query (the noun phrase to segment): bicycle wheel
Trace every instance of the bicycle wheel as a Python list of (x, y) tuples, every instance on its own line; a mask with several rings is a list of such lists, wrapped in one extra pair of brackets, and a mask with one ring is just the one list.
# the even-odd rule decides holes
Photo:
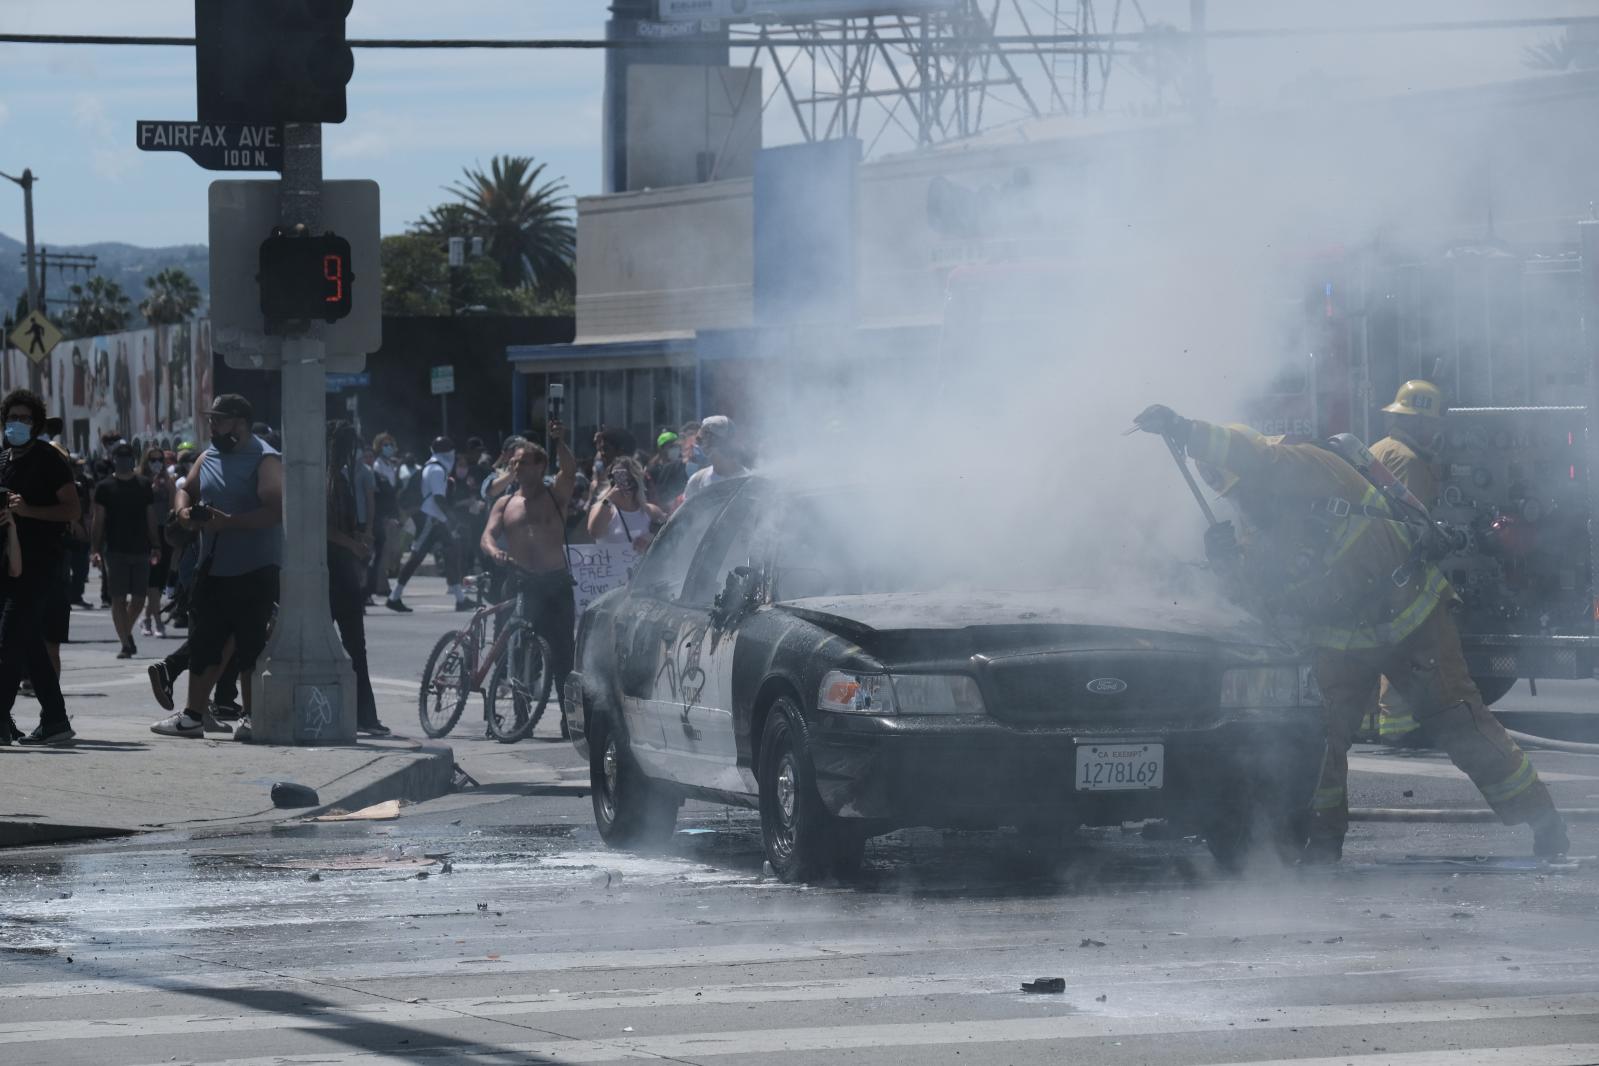
[(467, 660), (463, 631), (451, 631), (441, 636), (428, 657), (421, 679), (418, 702), (420, 725), (430, 739), (446, 736), (457, 723), (464, 709), (470, 690), (470, 665)]
[(502, 743), (513, 743), (530, 735), (541, 717), (549, 701), (554, 679), (549, 665), (552, 659), (551, 647), (525, 621), (510, 622), (504, 651), (497, 661), (485, 694), (485, 707), (489, 732)]

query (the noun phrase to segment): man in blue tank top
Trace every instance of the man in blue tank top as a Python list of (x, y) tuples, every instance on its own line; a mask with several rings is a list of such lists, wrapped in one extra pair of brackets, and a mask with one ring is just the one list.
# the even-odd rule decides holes
[(282, 514), (283, 470), (279, 452), (251, 431), (253, 408), (243, 396), (229, 393), (216, 398), (206, 416), (212, 444), (199, 457), (184, 488), (175, 495), (174, 511), (181, 525), (200, 532), (199, 562), (191, 598), (189, 686), (184, 709), (152, 725), (153, 733), (199, 739), (206, 731), (230, 732), (231, 728), (210, 717), (207, 698), (230, 655), (239, 668), (245, 721), (237, 738), (248, 739), (248, 717), (252, 703), (251, 671), (265, 645), (278, 594), (278, 578), (283, 552)]

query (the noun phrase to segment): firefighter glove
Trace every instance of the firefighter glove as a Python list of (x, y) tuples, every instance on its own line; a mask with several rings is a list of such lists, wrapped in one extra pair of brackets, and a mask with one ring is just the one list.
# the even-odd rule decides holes
[(1191, 423), (1165, 405), (1156, 404), (1148, 407), (1133, 419), (1135, 427), (1146, 432), (1157, 434), (1181, 444), (1186, 444)]
[(1237, 540), (1235, 527), (1231, 521), (1221, 521), (1209, 527), (1204, 535), (1204, 544), (1207, 559), (1213, 567), (1226, 568), (1234, 565), (1241, 559), (1241, 550)]

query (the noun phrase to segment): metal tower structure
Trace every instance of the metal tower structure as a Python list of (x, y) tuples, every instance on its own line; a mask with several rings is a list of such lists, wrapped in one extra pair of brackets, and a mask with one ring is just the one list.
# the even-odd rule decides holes
[(735, 55), (747, 51), (750, 64), (766, 67), (767, 119), (792, 121), (800, 140), (811, 141), (847, 136), (860, 138), (868, 157), (876, 150), (920, 147), (968, 137), (996, 127), (1049, 114), (1090, 114), (1104, 109), (1110, 77), (1129, 47), (1098, 36), (1149, 29), (1138, 0), (951, 0), (946, 4), (907, 5), (898, 13), (876, 12), (896, 5), (861, 2), (859, 16), (822, 19), (736, 23), (727, 26)]

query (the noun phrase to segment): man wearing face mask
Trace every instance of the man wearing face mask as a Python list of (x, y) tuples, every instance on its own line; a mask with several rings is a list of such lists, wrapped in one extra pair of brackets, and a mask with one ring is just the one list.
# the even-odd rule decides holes
[(398, 531), (400, 518), (398, 500), (401, 478), (397, 444), (391, 434), (379, 433), (373, 442), (374, 461), (371, 468), (374, 476), (374, 549), (369, 568), (366, 589), (367, 596), (388, 596), (391, 592), (388, 575), (399, 545)]
[(242, 395), (226, 394), (216, 397), (206, 415), (211, 441), (173, 501), (178, 524), (199, 534), (199, 560), (191, 593), (188, 692), (183, 710), (151, 725), (156, 734), (199, 739), (207, 731), (229, 733), (231, 728), (213, 718), (208, 709), (209, 696), (230, 656), (241, 677), (241, 702), (246, 718), (235, 737), (248, 740), (248, 716), (252, 706), (251, 671), (265, 646), (277, 597), (283, 546), (282, 516), (283, 470), (279, 452), (251, 432), (253, 408)]
[[(0, 453), (0, 498), (15, 518), (23, 568), (16, 578), (0, 572), (0, 746), (16, 740), (33, 745), (62, 744), (74, 738), (57, 677), (46, 646), (46, 613), (52, 601), (63, 553), (65, 528), (81, 511), (68, 461), (36, 435), (44, 428), (45, 408), (39, 395), (20, 388), (9, 393), (0, 404), (4, 422), (4, 451)], [(41, 708), (41, 724), (25, 737), (12, 724), (11, 713), (22, 679), (28, 678)]]
[(746, 476), (750, 473), (743, 465), (735, 442), (734, 425), (728, 417), (716, 414), (705, 419), (697, 435), (697, 449), (711, 465), (699, 469), (689, 478), (684, 491), (685, 500), (721, 480)]
[(457, 612), (469, 610), (462, 582), (460, 552), (447, 508), (450, 477), (456, 462), (455, 446), (449, 437), (440, 436), (433, 441), (433, 453), (416, 476), (421, 477), (421, 501), (418, 517), (419, 527), (411, 553), (402, 567), (386, 605), (390, 610), (408, 614), (413, 610), (403, 602), (404, 588), (425, 559), (432, 551), (439, 551), (443, 557), (448, 589), (454, 598)]

